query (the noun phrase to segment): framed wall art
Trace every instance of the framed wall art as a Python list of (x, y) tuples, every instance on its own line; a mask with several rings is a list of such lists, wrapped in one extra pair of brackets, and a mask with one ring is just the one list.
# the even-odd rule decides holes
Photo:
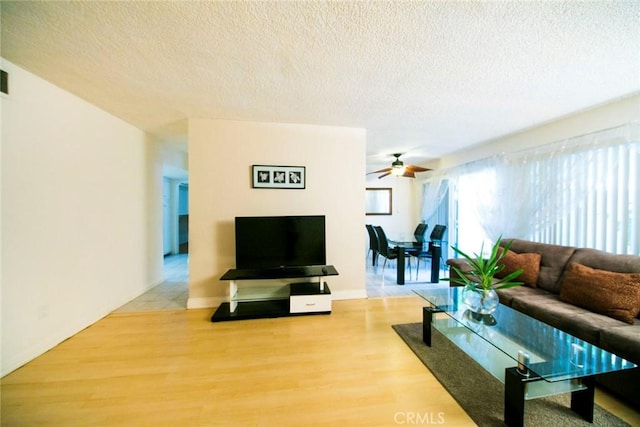
[(365, 211), (365, 215), (392, 215), (392, 188), (366, 188)]
[(252, 188), (293, 189), (305, 189), (306, 185), (305, 166), (281, 166), (259, 165), (252, 165)]

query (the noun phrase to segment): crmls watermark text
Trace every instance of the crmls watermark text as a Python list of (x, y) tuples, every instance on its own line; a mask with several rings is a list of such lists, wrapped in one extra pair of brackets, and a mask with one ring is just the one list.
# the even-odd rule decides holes
[(443, 412), (412, 412), (396, 412), (394, 415), (394, 421), (396, 424), (407, 425), (436, 425), (445, 423), (445, 417)]

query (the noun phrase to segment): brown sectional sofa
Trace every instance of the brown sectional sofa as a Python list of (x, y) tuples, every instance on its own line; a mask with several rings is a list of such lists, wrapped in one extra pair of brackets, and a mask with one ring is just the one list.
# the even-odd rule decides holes
[[(640, 366), (640, 320), (637, 316), (640, 309), (640, 256), (611, 254), (597, 250), (546, 244), (514, 239), (503, 239), (501, 244), (512, 241), (510, 250), (517, 254), (541, 254), (536, 287), (521, 286), (498, 290), (500, 302), (522, 312), (631, 361)], [(598, 384), (621, 397), (636, 408), (640, 408), (640, 368), (597, 376)], [(464, 272), (466, 262), (461, 259), (449, 259), (446, 264), (456, 266)], [(602, 299), (603, 303), (594, 302), (594, 297)], [(618, 306), (625, 306), (624, 310), (617, 310)], [(450, 274), (455, 277), (455, 273), (450, 267)], [(612, 273), (639, 273), (621, 275)], [(585, 297), (580, 296), (583, 288)]]

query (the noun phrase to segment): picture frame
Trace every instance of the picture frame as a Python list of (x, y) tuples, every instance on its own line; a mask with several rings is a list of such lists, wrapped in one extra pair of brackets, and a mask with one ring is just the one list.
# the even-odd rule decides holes
[(306, 189), (306, 168), (303, 166), (285, 166), (263, 165), (252, 165), (252, 188), (265, 189)]
[(383, 188), (366, 188), (365, 195), (365, 215), (392, 215), (392, 188), (388, 187)]

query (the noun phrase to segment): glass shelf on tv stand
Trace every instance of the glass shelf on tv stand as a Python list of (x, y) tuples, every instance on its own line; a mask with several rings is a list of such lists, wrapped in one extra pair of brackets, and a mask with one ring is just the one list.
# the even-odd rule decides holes
[[(333, 265), (319, 265), (317, 266), (303, 266), (257, 269), (230, 269), (222, 276), (220, 280), (229, 280), (229, 296), (230, 312), (235, 312), (239, 303), (246, 302), (278, 301), (288, 299), (290, 295), (290, 286), (291, 280), (299, 280), (307, 282), (317, 282), (320, 292), (324, 292), (325, 285), (324, 280), (325, 276), (333, 276), (339, 274)], [(240, 281), (246, 282), (243, 286), (238, 286)], [(262, 282), (259, 287), (253, 284), (257, 282)]]
[(241, 302), (249, 302), (273, 300), (288, 299), (290, 294), (289, 287), (290, 286), (281, 284), (279, 285), (274, 285), (239, 287), (235, 285), (235, 293), (231, 295), (230, 300)]

